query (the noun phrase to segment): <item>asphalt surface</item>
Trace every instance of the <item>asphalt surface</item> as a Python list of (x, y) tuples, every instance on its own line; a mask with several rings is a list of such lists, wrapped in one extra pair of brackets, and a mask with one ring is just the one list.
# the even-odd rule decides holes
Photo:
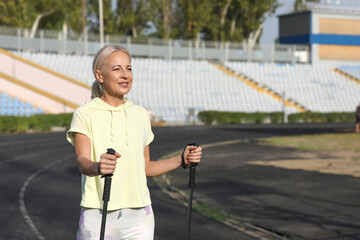
[[(255, 225), (284, 234), (290, 239), (360, 239), (360, 227), (359, 220), (360, 207), (358, 190), (360, 182), (357, 178), (352, 177), (259, 166), (248, 164), (249, 161), (263, 159), (272, 160), (277, 154), (274, 148), (259, 147), (254, 139), (261, 137), (322, 133), (346, 131), (354, 126), (350, 125), (245, 125), (241, 126), (193, 127), (154, 127), (155, 139), (150, 146), (151, 159), (155, 160), (166, 154), (183, 148), (187, 143), (196, 141), (201, 144), (213, 143), (230, 140), (247, 139), (250, 141), (205, 149), (203, 163), (198, 167), (195, 194), (196, 199), (221, 207)], [(64, 132), (12, 135), (0, 135), (0, 211), (0, 239), (48, 239), (75, 239), (78, 224), (80, 193), (80, 176), (76, 165), (73, 146), (66, 142)], [(177, 240), (184, 239), (187, 209), (166, 195), (149, 178), (149, 186), (151, 193), (156, 222), (155, 239)], [(242, 239), (246, 240), (254, 238), (193, 212), (191, 239)], [(177, 187), (187, 189), (188, 173), (181, 168), (171, 173)], [(279, 156), (286, 156), (286, 151), (278, 150)]]
[[(264, 161), (302, 159), (310, 161), (313, 154), (319, 159), (325, 160), (331, 157), (326, 153), (320, 152), (309, 155), (291, 148), (283, 148), (262, 145), (255, 139), (216, 146), (204, 148), (203, 163), (197, 169), (196, 191), (195, 200), (202, 202), (236, 216), (251, 224), (276, 233), (280, 236), (290, 239), (314, 239), (319, 240), (344, 239), (360, 239), (360, 195), (358, 190), (360, 186), (360, 179), (351, 176), (320, 173), (313, 171), (306, 171), (251, 164), (255, 161)], [(181, 179), (181, 172), (174, 172), (169, 174), (172, 185), (178, 188), (182, 188)]]

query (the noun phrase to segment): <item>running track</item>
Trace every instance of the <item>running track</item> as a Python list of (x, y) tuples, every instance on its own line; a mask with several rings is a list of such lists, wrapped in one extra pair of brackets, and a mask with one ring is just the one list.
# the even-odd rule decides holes
[[(28, 240), (45, 239), (49, 240), (64, 239), (75, 239), (79, 212), (78, 204), (80, 200), (80, 178), (75, 161), (74, 148), (66, 141), (64, 131), (56, 133), (45, 133), (10, 135), (0, 135), (0, 190), (0, 239), (13, 240)], [(155, 160), (166, 154), (183, 148), (187, 143), (195, 141), (203, 144), (238, 139), (248, 139), (284, 135), (294, 135), (312, 133), (323, 133), (336, 131), (340, 128), (350, 128), (350, 125), (299, 125), (295, 126), (269, 125), (255, 125), (251, 126), (185, 127), (172, 127), (154, 128), (155, 139), (151, 146), (151, 158)], [(150, 179), (149, 183), (156, 220), (155, 240), (176, 240), (184, 239), (184, 233), (187, 209), (168, 197), (157, 188)], [(208, 239), (227, 239), (232, 240), (253, 238), (223, 225), (193, 213), (191, 240)], [(188, 175), (184, 172), (184, 188), (186, 188)], [(175, 171), (183, 171), (181, 168)]]

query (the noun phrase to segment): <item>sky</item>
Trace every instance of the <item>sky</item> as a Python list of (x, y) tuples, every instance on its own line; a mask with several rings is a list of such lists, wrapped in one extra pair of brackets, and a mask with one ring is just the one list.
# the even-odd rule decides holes
[(278, 20), (277, 15), (280, 15), (292, 12), (295, 0), (278, 0), (278, 1), (281, 5), (281, 6), (277, 8), (276, 13), (271, 16), (267, 16), (263, 26), (263, 32), (260, 39), (260, 44), (263, 45), (269, 45), (273, 43), (278, 36)]

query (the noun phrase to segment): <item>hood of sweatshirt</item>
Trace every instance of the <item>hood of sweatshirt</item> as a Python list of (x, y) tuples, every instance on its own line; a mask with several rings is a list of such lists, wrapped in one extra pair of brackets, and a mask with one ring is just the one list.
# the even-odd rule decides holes
[(114, 107), (105, 102), (99, 98), (95, 98), (90, 102), (89, 103), (89, 107), (96, 109), (105, 111), (109, 111), (111, 115), (110, 125), (111, 133), (111, 141), (115, 141), (115, 131), (114, 133), (116, 123), (115, 122), (115, 117), (114, 119), (115, 114), (119, 113), (123, 114), (123, 115), (125, 119), (125, 124), (124, 128), (125, 130), (126, 146), (128, 146), (128, 122), (127, 109), (134, 105), (133, 104), (129, 99), (125, 98), (124, 97), (125, 103), (117, 107)]

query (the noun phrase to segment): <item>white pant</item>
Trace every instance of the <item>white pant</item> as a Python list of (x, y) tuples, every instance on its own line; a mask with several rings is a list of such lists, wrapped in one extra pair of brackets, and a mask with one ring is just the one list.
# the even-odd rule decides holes
[[(153, 240), (154, 236), (154, 217), (151, 205), (143, 208), (122, 209), (114, 211), (108, 211), (107, 215), (105, 231), (105, 240)], [(102, 210), (96, 209), (82, 208), (80, 217), (78, 233), (77, 234), (77, 240), (98, 240), (100, 237)]]

